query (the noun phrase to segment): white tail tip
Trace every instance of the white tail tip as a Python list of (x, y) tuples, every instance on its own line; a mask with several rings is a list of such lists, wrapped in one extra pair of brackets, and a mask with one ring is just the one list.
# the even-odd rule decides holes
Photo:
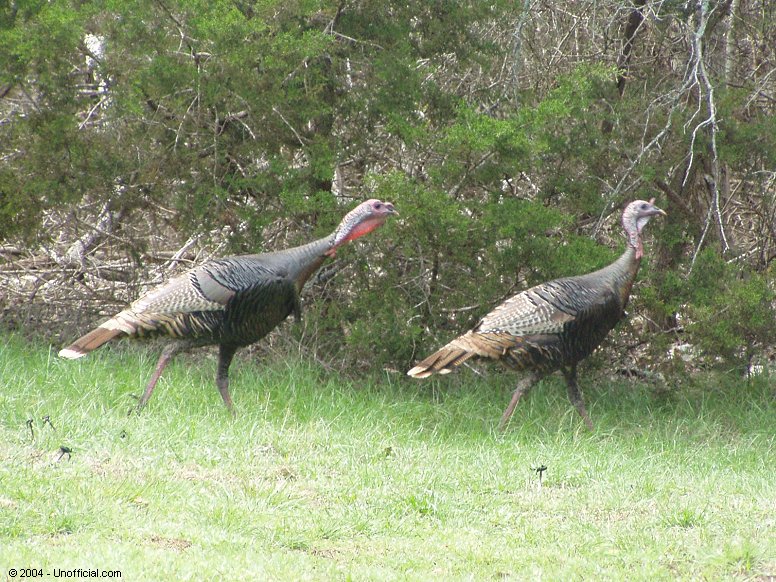
[(75, 349), (69, 348), (65, 348), (59, 351), (58, 356), (63, 358), (70, 359), (77, 359), (82, 357), (86, 355), (86, 353)]
[(431, 375), (431, 372), (424, 368), (419, 366), (413, 368), (407, 372), (407, 376), (418, 378), (425, 378)]

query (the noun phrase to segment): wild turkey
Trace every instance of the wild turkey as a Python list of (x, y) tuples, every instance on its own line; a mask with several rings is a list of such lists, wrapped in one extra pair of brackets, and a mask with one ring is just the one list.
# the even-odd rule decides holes
[(216, 383), (226, 407), (233, 413), (233, 406), (228, 387), (228, 370), (236, 350), (260, 340), (293, 312), (298, 320), (300, 316), (300, 294), (305, 283), (328, 257), (334, 256), (339, 247), (370, 232), (384, 223), (388, 216), (397, 214), (392, 204), (373, 199), (362, 203), (346, 215), (332, 234), (305, 245), (276, 252), (236, 256), (210, 261), (170, 280), (138, 299), (127, 308), (59, 352), (59, 356), (71, 359), (80, 358), (114, 338), (126, 336), (141, 338), (165, 335), (173, 340), (165, 346), (138, 406), (138, 411), (147, 403), (164, 368), (177, 353), (201, 346), (218, 344), (219, 348)]
[(623, 315), (643, 253), (641, 232), (652, 216), (666, 213), (655, 206), (653, 199), (648, 202), (640, 200), (632, 202), (625, 208), (622, 220), (627, 239), (627, 248), (620, 258), (607, 267), (585, 275), (558, 279), (535, 286), (508, 299), (483, 318), (474, 329), (458, 337), (408, 371), (409, 377), (424, 378), (434, 373), (445, 374), (472, 357), (497, 359), (512, 370), (532, 372), (519, 382), (500, 422), (502, 430), (510, 418), (521, 396), (543, 377), (557, 370), (562, 370), (567, 384), (568, 397), (589, 428), (593, 428), (577, 383), (577, 364), (593, 352)]

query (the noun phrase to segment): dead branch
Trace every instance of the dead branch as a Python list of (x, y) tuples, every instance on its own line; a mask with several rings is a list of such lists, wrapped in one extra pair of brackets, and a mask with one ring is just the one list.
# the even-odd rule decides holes
[(637, 35), (644, 21), (643, 9), (646, 4), (646, 0), (635, 0), (634, 5), (629, 14), (625, 30), (625, 40), (620, 57), (618, 59), (618, 71), (617, 86), (620, 97), (624, 95), (625, 87), (628, 76), (634, 42)]
[(63, 255), (53, 257), (61, 267), (68, 267), (77, 266), (82, 269), (87, 269), (86, 255), (96, 247), (103, 239), (111, 234), (121, 221), (125, 214), (125, 208), (113, 209), (113, 202), (109, 200), (104, 205), (98, 216), (97, 222), (91, 229), (72, 244)]

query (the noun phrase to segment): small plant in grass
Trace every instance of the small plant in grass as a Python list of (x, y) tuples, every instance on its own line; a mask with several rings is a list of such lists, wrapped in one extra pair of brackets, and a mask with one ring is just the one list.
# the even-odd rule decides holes
[(412, 513), (416, 513), (421, 516), (434, 516), (438, 513), (436, 495), (433, 491), (426, 490), (418, 493), (410, 493), (401, 500), (401, 505)]
[(666, 526), (671, 527), (690, 528), (698, 526), (703, 522), (703, 518), (702, 514), (691, 508), (684, 508), (672, 514), (668, 515), (665, 519)]
[[(752, 541), (743, 539), (736, 537), (725, 544), (722, 551), (719, 561), (728, 566), (732, 567), (733, 571), (739, 574), (750, 574), (756, 571), (757, 567), (762, 561), (759, 550)], [(773, 576), (767, 576), (762, 579), (769, 579)]]

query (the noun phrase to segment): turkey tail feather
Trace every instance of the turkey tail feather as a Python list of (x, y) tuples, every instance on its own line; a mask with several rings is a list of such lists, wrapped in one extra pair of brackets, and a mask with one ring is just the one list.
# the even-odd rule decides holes
[(474, 331), (470, 331), (455, 339), (439, 350), (418, 363), (415, 367), (407, 372), (410, 377), (425, 378), (435, 373), (446, 374), (451, 372), (456, 367), (474, 357), (496, 359), (502, 358), (507, 351), (515, 347), (522, 342), (522, 338), (517, 338), (507, 333), (501, 332), (491, 332), (485, 333)]
[(451, 372), (453, 368), (458, 366), (467, 360), (476, 355), (451, 343), (426, 358), (407, 372), (408, 376), (419, 378), (425, 378), (435, 373), (446, 374)]
[[(123, 330), (106, 327), (102, 327), (106, 324), (102, 326), (98, 327), (80, 338), (67, 347), (61, 350), (58, 354), (61, 357), (69, 359), (76, 359), (82, 357), (116, 337), (124, 333)], [(107, 324), (114, 320), (110, 320)]]

